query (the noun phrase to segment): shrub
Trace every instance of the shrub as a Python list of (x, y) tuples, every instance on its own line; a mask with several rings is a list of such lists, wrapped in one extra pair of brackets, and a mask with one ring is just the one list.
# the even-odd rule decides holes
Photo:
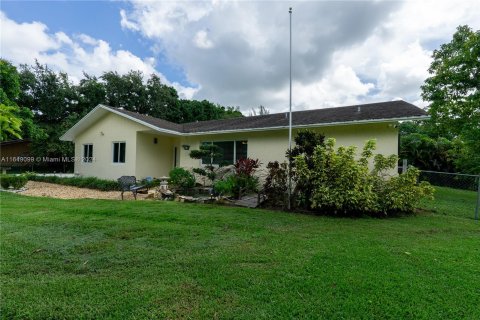
[(238, 160), (237, 160), (234, 166), (235, 168), (235, 174), (227, 177), (226, 179), (218, 181), (214, 184), (214, 188), (217, 193), (224, 195), (231, 195), (237, 199), (238, 199), (243, 195), (250, 192), (256, 192), (258, 188), (259, 179), (253, 175), (260, 164), (258, 159), (243, 158)]
[(313, 157), (314, 151), (317, 146), (325, 146), (325, 138), (324, 134), (309, 130), (303, 130), (298, 132), (294, 139), (295, 143), (294, 147), (290, 150), (287, 150), (286, 155), (290, 161), (291, 168), (290, 172), (286, 171), (290, 175), (294, 185), (291, 196), (291, 203), (293, 207), (308, 209), (311, 207), (311, 200), (314, 187), (310, 179), (304, 179), (303, 177), (296, 174), (296, 165), (295, 158), (301, 155), (303, 158), (307, 167), (312, 171), (313, 165)]
[(99, 190), (104, 191), (119, 191), (120, 189), (118, 182), (113, 180), (107, 180), (101, 179), (94, 177), (65, 177), (51, 176), (31, 175), (27, 175), (28, 180), (42, 182), (58, 184), (63, 185), (73, 186), (81, 188), (86, 188)]
[(418, 170), (412, 169), (397, 177), (388, 177), (387, 172), (395, 167), (398, 158), (394, 155), (387, 157), (380, 155), (374, 156), (374, 169), (370, 171), (368, 166), (376, 146), (374, 139), (366, 142), (359, 159), (355, 160), (356, 148), (351, 146), (335, 148), (335, 139), (328, 139), (325, 146), (316, 146), (313, 156), (313, 168), (309, 168), (303, 155), (295, 158), (297, 173), (300, 179), (310, 180), (314, 188), (312, 193), (311, 208), (339, 215), (348, 215), (363, 214), (376, 215), (381, 214), (385, 215), (397, 212), (412, 212), (418, 201), (425, 196), (431, 196), (432, 189), (427, 183), (417, 184)]
[(170, 178), (169, 179), (169, 183), (175, 187), (183, 190), (187, 189), (192, 188), (195, 186), (195, 178), (192, 173), (180, 167), (179, 167), (172, 169), (169, 174)]
[(3, 189), (7, 189), (11, 186), (13, 189), (18, 190), (25, 186), (28, 180), (26, 176), (22, 175), (1, 175), (0, 180), (0, 185), (1, 185)]
[(229, 178), (233, 179), (233, 196), (238, 199), (242, 196), (249, 193), (258, 191), (258, 185), (259, 181), (258, 177), (251, 176), (245, 175), (234, 175), (229, 177)]
[(1, 175), (0, 178), (0, 184), (3, 189), (8, 189), (10, 186), (10, 180), (11, 182), (10, 176), (6, 175)]
[(230, 176), (226, 178), (226, 179), (215, 182), (214, 186), (214, 190), (216, 194), (228, 196), (226, 195), (233, 195), (234, 185), (235, 182), (233, 178), (235, 176)]
[(386, 214), (389, 212), (412, 212), (423, 197), (432, 198), (435, 189), (423, 180), (419, 185), (417, 183), (420, 172), (416, 167), (409, 167), (406, 172), (397, 177), (393, 177), (389, 180), (384, 182), (383, 186), (379, 190), (379, 207), (381, 211)]
[(281, 207), (284, 209), (286, 208), (287, 196), (288, 175), (286, 162), (280, 163), (277, 161), (267, 163), (268, 174), (263, 187), (268, 204), (275, 207)]
[(232, 175), (223, 180), (220, 180), (215, 183), (214, 188), (215, 192), (221, 195), (230, 195), (237, 199), (239, 199), (241, 196), (251, 192), (256, 192), (258, 189), (258, 183), (259, 181), (257, 177), (244, 175)]
[(28, 181), (27, 177), (23, 176), (24, 175), (21, 175), (17, 176), (12, 176), (11, 179), (11, 186), (14, 188), (12, 189), (18, 190), (25, 186)]
[(260, 163), (258, 159), (255, 160), (250, 158), (242, 158), (238, 160), (237, 160), (234, 166), (236, 175), (241, 175), (252, 176), (259, 167)]

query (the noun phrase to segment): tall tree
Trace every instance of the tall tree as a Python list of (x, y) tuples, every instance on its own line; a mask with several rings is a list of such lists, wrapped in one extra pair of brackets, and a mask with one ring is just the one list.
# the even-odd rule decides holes
[(149, 113), (147, 90), (143, 82), (143, 75), (141, 71), (133, 71), (133, 70), (123, 75), (121, 75), (116, 72), (107, 72), (102, 75), (101, 78), (104, 82), (106, 94), (106, 103), (112, 107), (123, 108), (126, 110), (147, 114)]
[(16, 67), (6, 60), (0, 58), (0, 94), (1, 112), (2, 140), (8, 140), (22, 138), (28, 138), (35, 139), (44, 136), (44, 132), (34, 123), (34, 114), (27, 108), (16, 105), (21, 92), (20, 87), (20, 76)]
[(7, 61), (3, 59), (0, 59), (0, 131), (1, 129), (0, 137), (0, 141), (22, 138), (21, 129), (22, 121), (20, 117), (16, 114), (19, 110), (14, 101), (20, 92), (19, 77), (16, 68)]
[(433, 51), (433, 61), (429, 69), (430, 76), (422, 87), (422, 96), (424, 100), (430, 102), (428, 109), (435, 129), (438, 135), (452, 138), (459, 137), (464, 141), (466, 148), (465, 152), (469, 165), (463, 169), (470, 172), (479, 173), (480, 169), (480, 50), (480, 31), (474, 31), (467, 26), (459, 26), (450, 42), (442, 45), (440, 49)]
[(57, 123), (61, 121), (72, 112), (74, 112), (73, 106), (77, 104), (79, 99), (75, 88), (69, 80), (67, 73), (57, 72), (52, 71), (47, 65), (41, 65), (37, 61), (33, 67), (22, 65), (20, 68), (21, 92), (18, 100), (18, 104), (28, 108), (33, 111), (36, 116), (41, 122), (50, 123)]
[(34, 156), (47, 157), (54, 157), (69, 156), (73, 155), (73, 146), (71, 143), (60, 141), (59, 138), (63, 133), (79, 119), (81, 115), (76, 112), (76, 107), (80, 100), (75, 86), (70, 82), (66, 73), (56, 72), (47, 67), (36, 62), (34, 66), (22, 65), (20, 69), (20, 84), (21, 92), (17, 100), (19, 104), (29, 109), (31, 114), (34, 113), (34, 121), (42, 130), (44, 133), (33, 138), (32, 145), (32, 152)]
[(148, 113), (152, 116), (168, 120), (169, 111), (177, 108), (178, 96), (177, 90), (174, 88), (166, 85), (162, 83), (160, 77), (154, 74), (153, 73), (147, 81), (146, 87), (150, 109)]
[(15, 100), (20, 94), (20, 81), (17, 69), (8, 61), (0, 58), (0, 85), (1, 83), (0, 92), (0, 103), (7, 105), (13, 105)]
[(14, 113), (18, 112), (18, 107), (12, 106), (8, 106), (0, 103), (0, 129), (1, 133), (0, 136), (0, 141), (3, 141), (22, 138), (21, 134), (21, 130), (22, 120)]
[(79, 99), (78, 103), (74, 108), (75, 112), (79, 114), (83, 115), (87, 113), (92, 109), (99, 104), (106, 104), (106, 89), (104, 83), (100, 81), (97, 77), (89, 75), (84, 72), (84, 78), (80, 80), (79, 84), (76, 87), (78, 94)]

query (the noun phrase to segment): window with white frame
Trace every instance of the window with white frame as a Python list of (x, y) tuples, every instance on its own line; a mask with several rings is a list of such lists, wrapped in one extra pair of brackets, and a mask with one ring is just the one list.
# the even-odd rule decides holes
[(114, 142), (113, 145), (113, 163), (125, 163), (126, 143), (124, 142)]
[[(202, 144), (212, 144), (218, 146), (220, 149), (220, 153), (222, 153), (222, 157), (214, 158), (213, 160), (213, 164), (218, 165), (227, 165), (234, 164), (238, 160), (242, 158), (247, 158), (247, 153), (248, 141), (244, 140), (237, 140), (235, 141), (222, 141), (206, 142), (202, 142)], [(208, 158), (202, 158), (202, 164), (204, 165), (209, 164), (212, 159)]]
[(87, 163), (91, 163), (93, 160), (93, 144), (84, 144), (83, 147), (83, 153), (82, 162)]

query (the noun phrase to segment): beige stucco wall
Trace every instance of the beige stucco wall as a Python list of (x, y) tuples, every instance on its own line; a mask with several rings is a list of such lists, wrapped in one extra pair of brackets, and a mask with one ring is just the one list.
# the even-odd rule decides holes
[(375, 152), (385, 155), (398, 154), (398, 130), (395, 126), (396, 123), (382, 123), (380, 124), (369, 124), (349, 126), (323, 127), (315, 129), (316, 131), (324, 133), (327, 138), (331, 137), (336, 139), (336, 146), (348, 146), (353, 145), (357, 147), (357, 152), (360, 153), (366, 141), (370, 139), (377, 139), (377, 148)]
[[(285, 153), (288, 147), (288, 130), (278, 130), (276, 131), (265, 131), (238, 133), (195, 136), (183, 137), (181, 144), (186, 144), (190, 145), (190, 150), (198, 148), (201, 142), (208, 141), (248, 140), (248, 157), (260, 160), (264, 167), (268, 162), (277, 160), (282, 161), (286, 160)], [(398, 150), (398, 129), (394, 127), (394, 123), (383, 123), (379, 124), (370, 124), (324, 127), (312, 129), (325, 134), (327, 138), (332, 137), (336, 139), (337, 143), (337, 147), (342, 145), (347, 146), (353, 145), (358, 147), (359, 153), (368, 139), (377, 139), (377, 148), (376, 153), (380, 153), (386, 155), (397, 154)], [(188, 168), (197, 167), (201, 164), (199, 160), (189, 158), (189, 151), (181, 149), (180, 166)], [(297, 130), (293, 130), (293, 136), (295, 136)]]
[[(171, 137), (148, 133), (139, 132), (137, 136), (136, 173), (137, 178), (168, 176), (169, 172), (173, 167), (174, 155), (174, 146), (175, 138)], [(157, 138), (157, 144), (153, 143), (155, 138)]]
[[(136, 131), (146, 130), (146, 127), (125, 118), (112, 113), (109, 113), (93, 124), (88, 130), (87, 130), (75, 138), (75, 155), (78, 161), (75, 161), (74, 172), (84, 176), (93, 176), (106, 179), (116, 179), (123, 175), (136, 175)], [(113, 163), (113, 142), (126, 142), (126, 146), (125, 163)], [(83, 163), (80, 158), (83, 156), (83, 144), (93, 143), (93, 157), (96, 159), (91, 163)]]
[[(156, 133), (142, 125), (113, 113), (109, 113), (94, 124), (75, 139), (75, 156), (80, 158), (83, 154), (83, 144), (93, 143), (93, 155), (96, 160), (92, 163), (75, 162), (75, 172), (83, 176), (94, 176), (107, 179), (116, 179), (123, 175), (133, 175), (140, 179), (148, 176), (157, 177), (167, 175), (174, 166), (174, 147), (178, 147), (177, 165), (187, 168), (200, 167), (200, 160), (191, 159), (189, 155), (190, 151), (199, 148), (200, 143), (206, 141), (217, 141), (248, 140), (248, 157), (260, 159), (264, 167), (268, 162), (277, 160), (282, 161), (286, 160), (285, 153), (288, 147), (288, 130), (246, 132), (177, 137)], [(377, 153), (388, 155), (398, 153), (398, 129), (394, 128), (394, 123), (382, 123), (380, 124), (368, 124), (341, 126), (321, 127), (313, 129), (337, 140), (337, 146), (356, 145), (360, 151), (367, 139), (377, 139)], [(113, 142), (126, 142), (126, 162), (122, 164), (113, 163)], [(190, 150), (184, 150), (182, 145), (190, 145)], [(158, 140), (157, 144), (152, 143), (154, 138)], [(293, 130), (294, 137), (298, 130)]]

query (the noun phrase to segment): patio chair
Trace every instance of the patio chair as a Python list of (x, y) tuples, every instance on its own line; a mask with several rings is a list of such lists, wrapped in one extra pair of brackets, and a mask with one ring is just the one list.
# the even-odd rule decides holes
[(123, 201), (123, 195), (125, 191), (130, 191), (134, 195), (135, 201), (137, 198), (137, 193), (140, 191), (149, 189), (146, 186), (142, 185), (137, 185), (136, 177), (134, 176), (123, 176), (117, 179), (119, 183), (121, 190), (121, 198)]

